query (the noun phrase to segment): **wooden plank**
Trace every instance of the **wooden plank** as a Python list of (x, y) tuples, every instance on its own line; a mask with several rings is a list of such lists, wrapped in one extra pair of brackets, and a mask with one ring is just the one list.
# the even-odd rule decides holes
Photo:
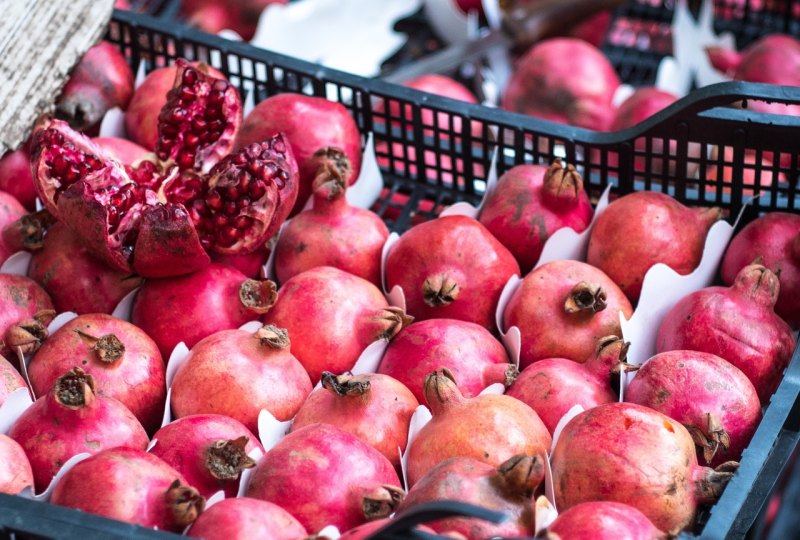
[(0, 0), (0, 119), (0, 155), (11, 149), (15, 149), (26, 140), (39, 115), (52, 113), (54, 104), (73, 67), (84, 53), (103, 36), (113, 9), (115, 0)]

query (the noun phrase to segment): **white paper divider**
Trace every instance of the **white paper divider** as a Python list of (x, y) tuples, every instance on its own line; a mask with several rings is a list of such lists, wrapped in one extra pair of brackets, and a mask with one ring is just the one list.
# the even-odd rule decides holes
[[(735, 36), (731, 33), (727, 32), (717, 35), (714, 30), (714, 8), (712, 0), (704, 0), (700, 12), (696, 27), (696, 42), (692, 44), (698, 50), (703, 51), (707, 47), (721, 47), (731, 50), (736, 50)], [(694, 58), (696, 71), (695, 78), (698, 86), (705, 86), (730, 80), (726, 75), (719, 72), (711, 65), (708, 55), (704, 52)]]
[(552, 506), (557, 512), (554, 490), (554, 485), (551, 466), (550, 463), (550, 454), (545, 453), (544, 466), (544, 474), (545, 496)]
[[(237, 497), (244, 497), (252, 475), (255, 473), (256, 467), (243, 469), (240, 474), (239, 487), (238, 485)], [(256, 447), (246, 454), (257, 463), (259, 462), (264, 455), (264, 453), (260, 448)]]
[(256, 332), (263, 327), (263, 322), (256, 320), (242, 324), (238, 329), (252, 334)]
[(504, 394), (506, 388), (504, 384), (500, 383), (493, 383), (488, 386), (481, 391), (478, 395), (500, 395)]
[(534, 536), (538, 538), (540, 533), (551, 525), (558, 516), (558, 514), (555, 508), (545, 496), (539, 496), (535, 502), (535, 517), (534, 521), (535, 525)]
[(510, 300), (521, 284), (522, 280), (519, 276), (515, 275), (509, 279), (501, 293), (495, 315), (495, 321), (501, 337), (501, 341), (505, 347), (511, 361), (519, 369), (521, 342), (521, 331), (515, 326), (508, 329), (504, 328), (504, 319), (503, 315)]
[(348, 187), (345, 193), (347, 202), (352, 206), (368, 209), (372, 206), (379, 197), (384, 185), (383, 176), (378, 164), (374, 148), (374, 137), (372, 132), (370, 132), (363, 152), (360, 172), (359, 176), (354, 184)]
[(469, 41), (469, 29), (468, 16), (457, 5), (455, 0), (424, 0), (424, 7), (426, 20), (430, 23), (437, 35), (450, 44), (463, 43)]
[(158, 438), (155, 438), (151, 439), (147, 446), (145, 452), (149, 452), (156, 446), (158, 442)]
[(23, 413), (34, 403), (28, 388), (19, 388), (9, 394), (0, 406), (0, 434), (7, 434), (10, 429)]
[(27, 488), (20, 493), (20, 496), (30, 499), (42, 502), (50, 501), (49, 500), (55, 488), (64, 475), (76, 465), (86, 459), (93, 455), (85, 452), (71, 457), (71, 458), (66, 461), (56, 474), (48, 486), (41, 494), (35, 494), (32, 488)]
[(478, 206), (476, 207), (469, 203), (465, 202), (458, 202), (446, 208), (440, 213), (440, 217), (452, 215), (461, 215), (473, 218), (478, 220), (479, 215), (489, 196), (493, 193), (496, 188), (499, 176), (497, 170), (498, 151), (496, 147), (493, 151), (489, 170), (486, 179), (486, 184), (483, 196)]
[(243, 103), (243, 116), (245, 119), (256, 106), (253, 89), (250, 89), (246, 94)]
[(323, 538), (329, 540), (336, 540), (342, 535), (336, 526), (328, 525), (319, 531), (315, 537), (316, 538)]
[(137, 89), (140, 87), (147, 75), (145, 63), (144, 61), (140, 61), (136, 71), (134, 83), (134, 88)]
[(573, 418), (577, 416), (585, 410), (581, 405), (574, 405), (564, 414), (557, 424), (553, 434), (551, 448), (551, 453), (555, 451), (555, 448), (559, 438), (564, 428)]
[(113, 311), (111, 316), (130, 322), (131, 318), (133, 303), (141, 287), (136, 287), (122, 298)]
[(389, 253), (392, 248), (399, 240), (399, 234), (392, 232), (387, 238), (382, 249), (381, 260), (381, 282), (383, 291), (386, 298), (390, 305), (401, 308), (405, 313), (406, 309), (406, 303), (402, 287), (398, 286), (393, 287), (391, 291), (387, 291), (386, 270), (387, 258)]
[(620, 84), (615, 91), (612, 97), (612, 107), (617, 108), (625, 101), (635, 92), (635, 88), (628, 84)]
[(258, 435), (263, 448), (268, 452), (290, 431), (293, 420), (283, 421), (277, 420), (267, 409), (262, 409), (259, 414), (258, 419)]
[(354, 375), (358, 375), (376, 373), (385, 352), (389, 344), (388, 340), (380, 339), (373, 342), (363, 351), (350, 371)]
[(224, 500), (225, 498), (225, 493), (223, 490), (219, 490), (212, 495), (206, 499), (204, 510), (208, 510), (212, 506)]
[(18, 251), (10, 256), (0, 267), (0, 273), (23, 276), (27, 276), (27, 274), (32, 254), (25, 251)]
[(99, 132), (99, 136), (106, 137), (127, 138), (125, 124), (125, 112), (118, 107), (114, 107), (106, 112), (101, 122)]
[(168, 424), (172, 421), (171, 408), (171, 389), (174, 378), (178, 370), (190, 357), (191, 353), (184, 342), (180, 342), (173, 350), (167, 363), (166, 370), (166, 382), (167, 392), (164, 413), (162, 419), (162, 427)]
[[(379, 2), (372, 0), (316, 0), (301, 2), (292, 2), (284, 5), (274, 4), (262, 13), (254, 36), (250, 43), (256, 46), (362, 76), (377, 76), (384, 61), (402, 47), (406, 41), (406, 36), (393, 29), (396, 21), (417, 11), (420, 6), (420, 0), (383, 0)], [(449, 2), (437, 2), (444, 5)]]
[(48, 326), (48, 335), (51, 335), (57, 331), (66, 324), (79, 316), (74, 312), (64, 312), (59, 314), (52, 320)]
[(276, 247), (281, 236), (291, 220), (286, 220), (279, 228), (278, 232), (270, 241), (270, 252), (267, 260), (262, 267), (262, 276), (266, 279), (272, 280), (279, 285), (283, 285), (277, 281), (275, 267)]
[(419, 405), (413, 414), (410, 421), (406, 449), (401, 456), (401, 470), (404, 489), (407, 493), (409, 489), (408, 478), (408, 455), (412, 443), (421, 429), (432, 419), (432, 415), (429, 409), (423, 405)]

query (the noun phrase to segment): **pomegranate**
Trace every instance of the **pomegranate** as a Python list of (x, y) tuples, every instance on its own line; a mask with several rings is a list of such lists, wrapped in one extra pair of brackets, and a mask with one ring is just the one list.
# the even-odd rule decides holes
[(190, 25), (195, 26), (206, 32), (215, 34), (225, 29), (233, 30), (247, 42), (254, 37), (261, 14), (271, 4), (285, 5), (289, 0), (229, 0), (222, 2), (218, 0), (183, 0), (180, 5), (181, 9), (180, 14), (187, 19)]
[(321, 376), (322, 388), (311, 393), (297, 412), (292, 425), (292, 432), (314, 423), (325, 423), (334, 425), (358, 437), (380, 452), (396, 467), (400, 467), (400, 452), (405, 450), (411, 417), (420, 404), (405, 385), (392, 377), (377, 373), (358, 375), (337, 375), (326, 371)]
[(626, 390), (625, 397), (627, 401), (649, 407), (670, 417), (686, 427), (698, 447), (698, 459), (710, 466), (717, 466), (727, 461), (739, 459), (743, 450), (749, 443), (761, 419), (761, 410), (758, 395), (753, 385), (739, 369), (716, 355), (694, 351), (678, 350), (657, 354), (644, 364)]
[(88, 50), (74, 68), (56, 103), (56, 117), (68, 121), (73, 129), (81, 131), (97, 131), (100, 123), (107, 111), (115, 107), (126, 109), (134, 92), (134, 75), (124, 55), (111, 43), (103, 41)]
[(430, 319), (412, 324), (402, 330), (389, 344), (378, 367), (378, 372), (394, 377), (408, 387), (419, 402), (424, 402), (423, 386), (426, 376), (437, 369), (446, 368), (450, 371), (463, 395), (469, 398), (477, 395), (488, 386), (495, 383), (511, 384), (518, 375), (518, 369), (512, 364), (504, 347), (488, 330), (478, 324), (450, 319)]
[(775, 314), (774, 307), (780, 288), (778, 277), (764, 266), (753, 264), (740, 270), (731, 288), (719, 287), (710, 287), (693, 293), (680, 300), (664, 318), (658, 331), (656, 346), (658, 352), (686, 349), (714, 354), (726, 360), (741, 370), (755, 387), (762, 404), (766, 404), (780, 382), (782, 374), (789, 362), (796, 346), (796, 341), (788, 324)]
[(21, 251), (35, 252), (43, 248), (45, 232), (56, 223), (54, 217), (44, 208), (43, 210), (25, 214), (15, 221), (5, 226), (0, 232), (0, 252), (4, 248), (7, 253), (11, 254)]
[[(173, 85), (178, 71), (178, 65), (173, 65), (156, 69), (149, 73), (135, 91), (131, 99), (125, 115), (126, 135), (134, 142), (148, 150), (154, 151), (159, 138), (158, 127), (160, 113), (167, 101), (167, 96)], [(222, 73), (210, 66), (195, 61), (194, 66), (217, 78), (225, 78)]]
[(224, 414), (239, 421), (254, 433), (258, 430), (258, 414), (264, 408), (280, 421), (289, 420), (294, 416), (312, 389), (311, 381), (302, 366), (290, 351), (289, 336), (285, 330), (274, 326), (264, 326), (252, 334), (241, 330), (223, 330), (204, 338), (193, 347), (191, 356), (177, 371), (172, 386), (172, 410), (177, 417), (207, 413)]
[[(27, 213), (24, 207), (10, 194), (0, 191), (0, 231), (4, 231), (7, 227), (11, 226), (20, 219)], [(9, 257), (14, 253), (19, 250), (19, 246), (14, 242), (8, 242), (5, 233), (0, 239), (0, 266)]]
[(49, 293), (58, 312), (72, 311), (79, 314), (96, 313), (111, 313), (122, 299), (131, 291), (142, 284), (142, 279), (138, 276), (112, 269), (90, 254), (73, 232), (61, 223), (56, 223), (47, 233), (44, 239), (42, 249), (33, 253), (27, 274)]
[(33, 182), (30, 167), (30, 155), (27, 143), (15, 151), (6, 153), (0, 160), (0, 191), (5, 192), (11, 195), (29, 211), (35, 210), (36, 192)]
[(505, 328), (518, 327), (521, 333), (520, 367), (524, 368), (537, 361), (549, 358), (565, 358), (582, 363), (593, 354), (599, 339), (612, 335), (621, 336), (620, 311), (628, 320), (634, 311), (624, 293), (602, 271), (580, 261), (562, 260), (544, 264), (526, 276), (507, 304), (503, 317)]
[(420, 320), (435, 318), (450, 318), (477, 323), (490, 330), (495, 330), (495, 313), (502, 289), (511, 276), (520, 273), (519, 266), (511, 253), (478, 221), (464, 216), (445, 216), (416, 226), (404, 233), (389, 252), (386, 263), (386, 281), (389, 289), (398, 285), (403, 288), (409, 314)]
[(317, 175), (313, 182), (313, 208), (300, 213), (287, 224), (278, 239), (275, 258), (275, 271), (279, 282), (283, 283), (292, 277), (306, 270), (319, 266), (331, 266), (366, 279), (376, 285), (380, 285), (382, 248), (389, 234), (387, 227), (375, 213), (365, 209), (349, 206), (345, 194), (352, 171), (347, 157), (341, 150), (334, 148), (323, 148), (312, 157), (318, 164)]
[[(449, 77), (438, 74), (426, 74), (403, 83), (404, 86), (425, 92), (473, 104), (478, 103), (477, 98), (469, 89), (459, 82)], [(462, 121), (460, 117), (450, 115), (444, 112), (436, 113), (432, 109), (422, 108), (421, 113), (421, 119), (424, 126), (435, 126), (439, 131), (440, 137), (448, 137), (451, 131), (457, 135), (462, 133)], [(404, 105), (402, 116), (400, 112), (400, 104), (396, 102), (390, 102), (389, 108), (392, 119), (404, 118), (409, 122), (414, 123), (414, 113), (411, 105)], [(472, 122), (471, 129), (473, 136), (480, 137), (482, 130), (481, 124), (477, 122)], [(425, 129), (424, 134), (432, 136), (434, 132), (432, 129)]]
[(762, 264), (780, 275), (780, 290), (774, 311), (795, 329), (800, 328), (800, 215), (778, 212), (771, 212), (746, 225), (733, 239), (727, 249), (721, 267), (721, 278), (725, 284), (732, 285), (741, 270), (759, 257), (762, 257)]
[(112, 398), (96, 394), (93, 377), (79, 368), (74, 368), (57, 380), (48, 394), (40, 398), (20, 416), (11, 428), (8, 434), (24, 448), (32, 467), (37, 491), (44, 490), (61, 467), (69, 458), (83, 452), (95, 454), (104, 449), (119, 446), (144, 449), (149, 441), (146, 432), (130, 411), (120, 402)]
[(332, 267), (324, 266), (302, 272), (286, 282), (280, 290), (277, 301), (264, 317), (264, 323), (287, 329), (293, 341), (292, 352), (307, 371), (314, 385), (319, 381), (323, 371), (344, 372), (351, 369), (365, 348), (374, 341), (381, 339), (389, 340), (411, 321), (399, 308), (390, 307), (382, 293), (376, 286), (362, 278)]
[(195, 487), (202, 496), (208, 497), (223, 489), (227, 498), (236, 497), (239, 485), (240, 474), (243, 469), (254, 467), (257, 463), (246, 454), (257, 448), (264, 450), (256, 436), (237, 420), (226, 416), (214, 414), (202, 414), (183, 417), (168, 424), (157, 431), (152, 438), (158, 441), (150, 452), (162, 459), (185, 477), (189, 484)]
[(19, 493), (25, 488), (34, 485), (33, 473), (27, 457), (22, 447), (10, 437), (0, 433), (0, 461), (3, 465), (0, 469), (0, 493), (15, 495)]
[(647, 517), (637, 509), (626, 504), (608, 501), (592, 501), (575, 505), (560, 514), (547, 528), (541, 538), (545, 540), (567, 539), (576, 540), (618, 540), (623, 538), (629, 540), (667, 540), (669, 536), (657, 529)]
[(318, 163), (313, 157), (318, 150), (327, 147), (335, 147), (341, 149), (350, 161), (352, 172), (349, 180), (352, 184), (359, 176), (362, 156), (360, 132), (350, 112), (341, 104), (319, 97), (314, 97), (291, 93), (286, 93), (269, 97), (257, 105), (249, 114), (242, 125), (236, 140), (236, 148), (242, 148), (283, 132), (288, 140), (299, 167), (299, 190), (292, 214), (299, 212), (305, 204), (312, 191), (312, 186), (318, 171)]
[(715, 503), (733, 473), (728, 470), (739, 466), (734, 462), (728, 463), (718, 471), (698, 465), (692, 437), (683, 426), (660, 413), (639, 405), (627, 403), (609, 403), (600, 405), (578, 415), (569, 422), (561, 433), (551, 458), (551, 465), (557, 507), (562, 511), (587, 501), (616, 501), (638, 508), (658, 529), (671, 531), (685, 528), (693, 522), (699, 505)]
[(47, 335), (47, 325), (55, 315), (52, 302), (48, 294), (35, 282), (27, 277), (9, 274), (0, 273), (0, 354), (15, 363), (17, 359), (15, 351), (17, 347), (22, 347), (23, 352), (29, 353), (35, 351), (40, 343)]
[(546, 241), (555, 231), (567, 226), (580, 233), (585, 230), (591, 221), (593, 212), (587, 193), (583, 189), (583, 180), (572, 165), (564, 168), (559, 158), (549, 168), (539, 165), (518, 165), (507, 171), (500, 178), (496, 187), (486, 199), (478, 220), (514, 255), (524, 275), (536, 265)]
[(194, 488), (187, 486), (184, 477), (158, 457), (139, 449), (120, 447), (105, 450), (79, 463), (64, 475), (53, 491), (50, 502), (57, 505), (68, 507), (126, 522), (168, 531), (179, 532), (194, 521), (204, 508), (205, 500)]
[(717, 208), (688, 208), (666, 194), (646, 191), (628, 194), (612, 202), (596, 222), (590, 236), (587, 259), (588, 263), (602, 270), (621, 288), (632, 302), (637, 303), (646, 271), (656, 263), (663, 263), (681, 275), (689, 274), (697, 267), (701, 260), (707, 234), (712, 225), (721, 218), (721, 210)]
[(205, 250), (227, 253), (247, 253), (262, 247), (286, 217), (296, 196), (296, 166), (290, 149), (282, 135), (250, 145), (236, 153), (222, 158), (229, 151), (241, 118), (241, 102), (236, 89), (225, 80), (215, 78), (179, 59), (175, 84), (159, 117), (159, 135), (155, 155), (157, 161), (144, 160), (133, 167), (124, 167), (103, 152), (96, 144), (57, 121), (44, 121), (34, 134), (32, 165), (38, 192), (49, 210), (80, 236), (87, 247), (108, 264), (122, 271), (134, 271), (146, 277), (163, 277), (194, 272), (210, 262)]
[[(366, 523), (353, 528), (343, 533), (339, 538), (339, 540), (366, 540), (373, 538), (373, 534), (392, 522), (392, 518), (383, 518), (372, 521)], [(434, 534), (436, 532), (424, 525), (421, 525), (414, 528), (415, 532), (416, 531)]]
[(612, 65), (598, 49), (586, 42), (575, 38), (554, 38), (539, 42), (520, 58), (503, 96), (502, 105), (505, 109), (552, 121), (600, 131), (607, 131), (613, 119), (614, 111), (612, 100), (615, 92), (620, 85), (620, 81)]
[(611, 23), (612, 19), (612, 13), (609, 9), (597, 13), (572, 27), (569, 32), (570, 36), (581, 39), (589, 43), (598, 48), (602, 46)]
[(247, 277), (257, 279), (262, 277), (262, 269), (269, 257), (271, 251), (266, 245), (251, 253), (235, 255), (231, 255), (214, 253), (211, 254), (212, 261), (220, 265), (235, 269)]
[(209, 540), (251, 540), (257, 538), (276, 540), (296, 540), (307, 537), (307, 532), (297, 519), (277, 505), (266, 501), (244, 497), (226, 499), (209, 508), (195, 521), (187, 534), (188, 537)]
[(12, 364), (2, 357), (0, 355), (0, 407), (8, 396), (10, 394), (20, 388), (27, 388), (27, 385), (18, 370)]
[(404, 494), (399, 487), (400, 482), (393, 466), (382, 454), (355, 436), (329, 424), (313, 424), (288, 434), (263, 457), (251, 479), (246, 496), (273, 502), (294, 516), (309, 531), (318, 531), (329, 524), (346, 531), (369, 520), (386, 517), (392, 513)]
[(275, 284), (270, 281), (259, 281), (248, 278), (235, 269), (217, 264), (212, 264), (204, 269), (190, 275), (157, 280), (147, 280), (137, 295), (132, 308), (131, 321), (145, 331), (157, 344), (163, 356), (167, 359), (178, 342), (184, 342), (190, 349), (203, 338), (221, 330), (232, 329), (258, 318), (259, 314), (269, 309), (276, 299)]
[[(620, 106), (616, 111), (611, 127), (614, 131), (633, 127), (657, 113), (673, 103), (679, 99), (674, 94), (652, 87), (639, 87)], [(653, 146), (651, 152), (656, 153), (661, 153), (663, 149), (658, 150)], [(644, 150), (644, 144), (642, 148), (637, 150)]]
[(503, 395), (480, 395), (473, 398), (464, 398), (448, 370), (444, 369), (430, 374), (425, 381), (425, 397), (433, 417), (419, 432), (410, 444), (408, 455), (408, 479), (411, 487), (438, 464), (451, 457), (470, 457), (497, 467), (515, 454), (542, 455), (548, 451), (552, 442), (551, 435), (536, 413), (529, 406), (514, 398)]
[(768, 152), (759, 152), (749, 149), (745, 149), (743, 158), (744, 166), (741, 172), (741, 178), (735, 177), (732, 163), (739, 161), (734, 158), (734, 151), (732, 147), (726, 147), (720, 152), (720, 148), (716, 147), (712, 149), (711, 158), (712, 162), (706, 166), (705, 179), (711, 183), (705, 187), (708, 193), (716, 193), (720, 188), (716, 186), (722, 185), (721, 190), (725, 194), (731, 192), (734, 181), (739, 182), (745, 186), (742, 192), (745, 196), (753, 195), (760, 192), (764, 188), (770, 186), (775, 181), (786, 182), (785, 174), (775, 171), (775, 165), (772, 159), (774, 153)]
[(119, 162), (125, 165), (135, 165), (140, 161), (149, 157), (149, 151), (143, 147), (126, 139), (114, 137), (96, 137), (91, 140), (97, 145), (108, 155)]
[(93, 379), (94, 389), (100, 395), (114, 398), (126, 406), (146, 429), (151, 433), (161, 424), (166, 396), (164, 362), (155, 342), (140, 329), (129, 322), (104, 314), (83, 314), (68, 322), (46, 340), (30, 362), (28, 373), (34, 392), (40, 396), (46, 393), (64, 373), (74, 366), (78, 366)]
[(604, 403), (614, 402), (618, 399), (611, 387), (611, 378), (622, 370), (629, 371), (634, 367), (626, 363), (626, 355), (629, 344), (616, 336), (607, 336), (598, 340), (596, 351), (583, 364), (563, 358), (552, 358), (537, 361), (525, 368), (505, 394), (516, 398), (530, 406), (539, 416), (552, 436), (559, 421), (574, 405), (580, 405), (586, 410)]
[(531, 496), (544, 477), (543, 456), (515, 455), (496, 467), (470, 457), (454, 457), (441, 462), (424, 475), (410, 490), (398, 509), (399, 514), (423, 504), (437, 501), (452, 500), (472, 504), (505, 513), (508, 517), (504, 522), (497, 524), (474, 518), (457, 517), (438, 520), (429, 524), (437, 532), (451, 531), (459, 533), (470, 539), (480, 540), (498, 537), (521, 537), (532, 536), (534, 532), (534, 516)]

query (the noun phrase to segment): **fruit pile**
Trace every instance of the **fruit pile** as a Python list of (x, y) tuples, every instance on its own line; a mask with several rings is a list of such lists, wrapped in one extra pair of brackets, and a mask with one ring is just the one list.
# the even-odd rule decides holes
[[(646, 307), (642, 295), (645, 274), (658, 262), (686, 275), (700, 266), (709, 230), (721, 216), (718, 208), (687, 208), (667, 195), (645, 191), (619, 196), (596, 216), (577, 170), (561, 162), (511, 167), (488, 194), (476, 217), (452, 214), (418, 224), (395, 239), (376, 213), (349, 205), (345, 195), (362, 168), (361, 134), (346, 107), (324, 99), (286, 93), (262, 100), (245, 118), (239, 92), (218, 70), (184, 60), (152, 72), (134, 92), (131, 69), (115, 48), (101, 43), (85, 57), (59, 99), (58, 116), (38, 123), (27, 147), (0, 160), (0, 182), (20, 197), (0, 192), (0, 264), (21, 249), (32, 253), (26, 276), (0, 272), (0, 427), (0, 492), (41, 496), (51, 503), (199, 538), (303, 538), (334, 525), (346, 539), (364, 538), (389, 520), (429, 501), (458, 500), (505, 512), (510, 518), (499, 525), (464, 517), (435, 520), (430, 529), (455, 537), (533, 536), (539, 528), (535, 500), (549, 484), (559, 515), (546, 529), (553, 537), (576, 538), (591, 520), (593, 538), (651, 537), (693, 528), (700, 507), (716, 502), (746, 449), (797, 345), (793, 332), (800, 324), (800, 214), (772, 213), (750, 222), (730, 243), (720, 267), (722, 284), (679, 297), (658, 327), (655, 355), (641, 365), (629, 364), (621, 320)], [(589, 235), (586, 260), (539, 261), (548, 239), (564, 226)], [(93, 137), (106, 110), (122, 107), (129, 140)], [(606, 109), (588, 104), (585, 118), (599, 118)], [(515, 328), (520, 340), (517, 350), (504, 338)], [(637, 122), (639, 107), (633, 107), (620, 122)], [(447, 121), (428, 110), (427, 126)], [(393, 119), (413, 112), (390, 109)]]

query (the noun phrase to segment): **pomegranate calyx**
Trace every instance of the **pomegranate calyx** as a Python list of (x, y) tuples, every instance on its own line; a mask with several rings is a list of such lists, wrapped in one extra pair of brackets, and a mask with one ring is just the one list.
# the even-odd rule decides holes
[(76, 329), (75, 331), (78, 335), (90, 348), (94, 352), (97, 359), (102, 362), (107, 363), (113, 363), (118, 360), (124, 355), (125, 347), (116, 335), (112, 334), (107, 334), (98, 338)]
[(607, 300), (606, 293), (600, 285), (581, 281), (573, 287), (566, 299), (564, 305), (565, 312), (569, 314), (576, 313), (596, 313), (605, 309), (607, 305), (606, 300)]
[(768, 307), (773, 307), (777, 301), (780, 291), (780, 284), (778, 276), (767, 268), (759, 264), (752, 264), (743, 268), (737, 275), (733, 285), (733, 289), (743, 295), (760, 305)]
[(423, 296), (425, 304), (431, 307), (447, 306), (457, 299), (460, 291), (458, 283), (446, 274), (442, 273), (428, 278), (423, 282)]
[(256, 461), (248, 456), (245, 449), (249, 439), (246, 435), (233, 440), (220, 440), (213, 443), (206, 449), (205, 464), (207, 469), (212, 476), (217, 479), (230, 481), (238, 479), (242, 470), (255, 467)]
[(547, 170), (544, 175), (543, 184), (543, 193), (548, 201), (558, 204), (574, 204), (578, 202), (578, 197), (583, 188), (583, 182), (582, 178), (573, 165), (569, 164), (565, 168), (560, 158), (556, 159)]
[(513, 364), (508, 364), (505, 368), (504, 380), (503, 385), (509, 387), (516, 380), (520, 373), (519, 368)]
[(724, 463), (715, 469), (704, 467), (699, 468), (701, 476), (696, 484), (696, 493), (698, 498), (698, 502), (702, 504), (713, 504), (718, 500), (730, 479), (735, 473), (739, 466), (738, 462), (730, 461)]
[(13, 251), (38, 251), (44, 246), (44, 236), (47, 229), (56, 222), (48, 210), (42, 208), (42, 210), (24, 215), (21, 218), (5, 227), (2, 232), (2, 239), (6, 246)]
[(498, 466), (496, 479), (504, 490), (511, 495), (518, 496), (530, 497), (537, 487), (540, 485), (544, 478), (544, 464), (541, 456), (520, 454), (510, 458)]
[(378, 335), (378, 339), (389, 341), (400, 332), (404, 328), (413, 323), (414, 317), (405, 313), (404, 309), (397, 307), (391, 306), (381, 310), (380, 315), (375, 318), (375, 320), (385, 326)]
[(171, 511), (174, 523), (181, 528), (188, 526), (196, 520), (202, 512), (205, 507), (205, 498), (201, 496), (197, 490), (190, 486), (182, 486), (180, 480), (176, 479), (170, 486), (165, 494), (165, 499)]
[(262, 314), (267, 313), (277, 300), (278, 295), (277, 290), (277, 285), (272, 280), (263, 280), (247, 279), (241, 285), (239, 289), (239, 297), (243, 306), (257, 314)]
[(365, 518), (370, 521), (387, 517), (393, 513), (405, 496), (405, 492), (396, 486), (384, 485), (376, 488), (364, 496), (362, 500), (362, 508)]
[(324, 147), (317, 151), (312, 158), (311, 167), (316, 169), (316, 174), (311, 187), (316, 198), (320, 198), (330, 201), (341, 198), (346, 191), (353, 172), (350, 161), (344, 151), (336, 147)]
[(707, 230), (716, 222), (722, 219), (723, 215), (723, 210), (719, 207), (703, 207), (692, 209), (700, 223), (704, 225), (705, 230)]
[(37, 351), (49, 334), (47, 326), (57, 313), (53, 310), (48, 309), (37, 312), (33, 317), (20, 321), (8, 329), (3, 341), (4, 345), (15, 350), (19, 350), (24, 354), (31, 354)]
[(371, 385), (368, 379), (357, 377), (350, 375), (341, 375), (337, 376), (328, 371), (323, 371), (321, 378), (321, 383), (322, 387), (332, 392), (341, 397), (352, 395), (362, 396), (369, 391)]
[(457, 404), (466, 401), (458, 387), (451, 371), (445, 367), (443, 369), (435, 371), (427, 376), (424, 382), (423, 391), (428, 406), (434, 416), (441, 412), (451, 404)]
[(57, 380), (54, 386), (54, 395), (57, 402), (62, 405), (72, 410), (74, 410), (93, 405), (95, 398), (95, 386), (94, 379), (91, 375), (86, 373), (80, 368), (76, 367), (71, 370)]
[(685, 425), (696, 445), (703, 449), (703, 456), (706, 464), (710, 464), (720, 447), (726, 450), (730, 447), (730, 437), (718, 417), (710, 413), (706, 413), (706, 426), (702, 427), (691, 425)]
[(287, 330), (273, 325), (266, 325), (256, 331), (255, 336), (258, 338), (261, 345), (269, 347), (273, 349), (282, 349), (290, 346), (290, 342), (289, 335)]

